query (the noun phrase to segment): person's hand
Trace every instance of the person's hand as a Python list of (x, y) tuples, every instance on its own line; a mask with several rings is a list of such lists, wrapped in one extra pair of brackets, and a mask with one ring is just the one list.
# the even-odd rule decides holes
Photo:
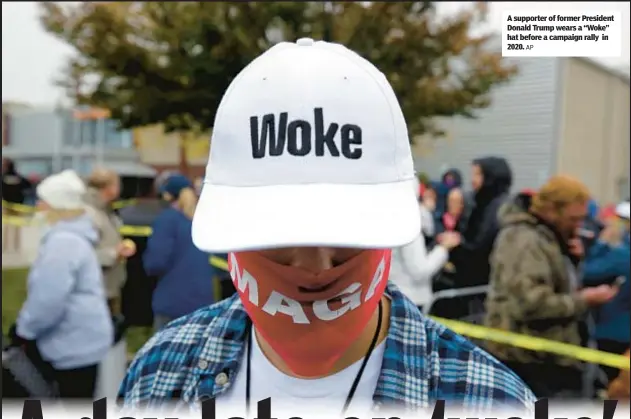
[(615, 243), (620, 237), (620, 233), (617, 225), (613, 223), (609, 223), (601, 232), (599, 236), (599, 240), (605, 243), (610, 243), (608, 244)]
[(581, 260), (584, 256), (584, 248), (581, 239), (577, 238), (573, 238), (568, 241), (568, 250), (571, 255)]
[(601, 305), (608, 302), (616, 295), (618, 291), (618, 287), (604, 284), (596, 287), (583, 288), (580, 292), (582, 298), (586, 301), (588, 305)]
[(455, 273), (456, 271), (455, 265), (451, 262), (447, 262), (444, 266), (443, 269), (445, 272), (450, 273)]
[(422, 204), (428, 211), (433, 212), (435, 211), (436, 207), (436, 200), (432, 198), (428, 197), (424, 197), (422, 200)]
[(446, 232), (439, 235), (437, 239), (437, 242), (448, 250), (450, 250), (458, 246), (461, 242), (461, 235), (456, 232)]
[(24, 347), (33, 342), (27, 339), (22, 338), (22, 337), (17, 334), (17, 325), (14, 323), (10, 328), (8, 334), (8, 336), (10, 340), (10, 345), (16, 347)]
[(119, 257), (124, 258), (129, 258), (133, 256), (136, 252), (136, 247), (134, 242), (128, 239), (124, 239), (118, 246), (118, 249), (117, 249)]

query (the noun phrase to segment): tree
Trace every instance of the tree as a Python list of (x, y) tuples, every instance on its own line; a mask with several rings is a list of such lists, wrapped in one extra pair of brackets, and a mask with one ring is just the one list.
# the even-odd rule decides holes
[(492, 86), (508, 81), (517, 70), (500, 59), (502, 55), (488, 49), (489, 35), (475, 36), (471, 34), (473, 26), (485, 17), (485, 8), (480, 1), (473, 7), (447, 19), (438, 18), (432, 2), (330, 3), (277, 2), (84, 2), (78, 5), (63, 5), (47, 2), (42, 4), (42, 22), (47, 31), (57, 36), (76, 50), (59, 82), (77, 103), (108, 108), (123, 129), (163, 122), (168, 130), (207, 130), (212, 126), (219, 101), (232, 79), (247, 63), (276, 42), (308, 36), (341, 42), (371, 61), (386, 74), (398, 96), (409, 125), (410, 137), (422, 134), (441, 134), (432, 123), (432, 117), (459, 115), (472, 118), (476, 109), (488, 106)]

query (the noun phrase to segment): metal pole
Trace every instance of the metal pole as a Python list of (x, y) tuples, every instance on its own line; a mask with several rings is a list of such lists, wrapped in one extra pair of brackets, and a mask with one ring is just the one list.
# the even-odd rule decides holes
[(72, 141), (70, 142), (72, 151), (73, 161), (73, 167), (75, 171), (78, 171), (78, 158), (82, 145), (82, 129), (83, 125), (82, 121), (73, 117), (71, 130), (72, 134)]
[(102, 118), (96, 119), (96, 144), (97, 160), (98, 166), (103, 166), (104, 158), (105, 135), (106, 135), (105, 125), (106, 119)]
[(58, 111), (56, 116), (63, 118), (62, 123), (62, 129), (59, 135), (55, 135), (53, 140), (53, 148), (51, 169), (53, 174), (61, 171), (61, 150), (63, 138), (65, 131), (64, 127), (67, 127), (67, 113), (63, 111)]

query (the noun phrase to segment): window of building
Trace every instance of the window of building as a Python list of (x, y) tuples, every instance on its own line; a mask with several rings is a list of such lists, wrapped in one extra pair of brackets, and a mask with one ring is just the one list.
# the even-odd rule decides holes
[(105, 136), (105, 146), (112, 148), (131, 148), (132, 146), (131, 132), (127, 130), (118, 130), (117, 123), (112, 120), (107, 120), (104, 126)]
[(52, 160), (48, 159), (16, 159), (15, 161), (18, 172), (24, 176), (36, 175), (40, 177), (44, 177), (49, 176), (52, 172)]
[(64, 115), (63, 133), (64, 132), (64, 145), (91, 147), (99, 147), (119, 149), (123, 148), (127, 149), (133, 146), (131, 131), (125, 130), (118, 130), (116, 122), (110, 119), (87, 119), (81, 120), (72, 117), (72, 114), (68, 113)]
[(80, 158), (79, 165), (77, 169), (77, 170), (82, 176), (86, 176), (90, 174), (93, 169), (94, 165), (94, 159), (88, 157)]

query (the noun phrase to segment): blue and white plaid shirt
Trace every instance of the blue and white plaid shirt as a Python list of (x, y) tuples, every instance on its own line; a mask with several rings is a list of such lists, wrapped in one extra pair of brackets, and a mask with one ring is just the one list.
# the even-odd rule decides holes
[[(431, 408), (437, 400), (445, 400), (448, 405), (456, 405), (468, 410), (481, 410), (504, 408), (533, 411), (535, 396), (517, 376), (501, 363), (466, 339), (435, 322), (422, 316), (417, 307), (390, 282), (386, 292), (391, 299), (390, 324), (380, 376), (373, 398), (375, 408), (390, 407), (411, 410)], [(158, 408), (175, 401), (189, 405), (219, 396), (229, 388), (243, 362), (247, 323), (247, 315), (238, 296), (233, 297), (171, 322), (145, 345), (131, 365), (120, 389), (125, 408), (149, 407)]]

